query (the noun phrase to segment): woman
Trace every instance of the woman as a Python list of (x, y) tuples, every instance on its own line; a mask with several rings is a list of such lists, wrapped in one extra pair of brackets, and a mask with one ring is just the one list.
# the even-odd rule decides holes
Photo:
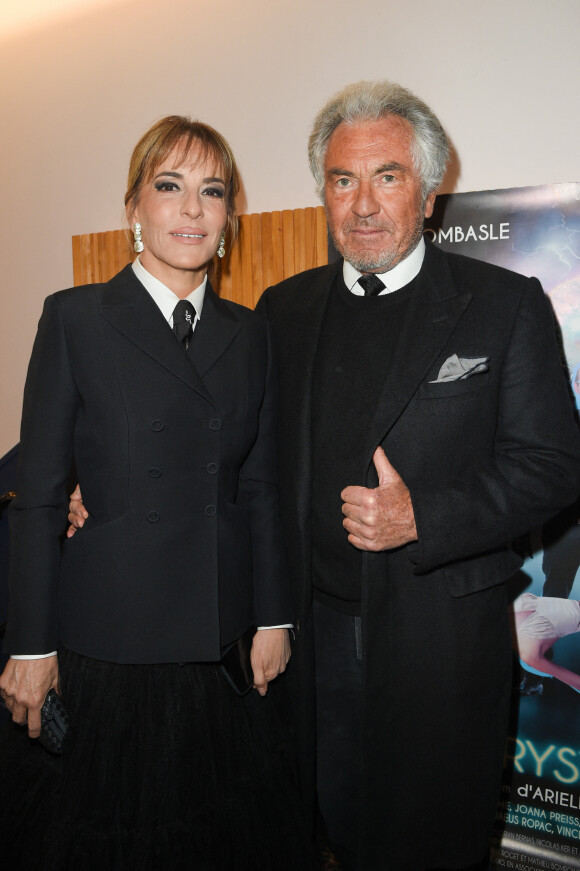
[(513, 607), (517, 638), (518, 651), (522, 667), (531, 673), (549, 678), (555, 677), (576, 691), (580, 693), (580, 675), (552, 661), (546, 654), (559, 639), (580, 631), (580, 601), (554, 597), (538, 597), (530, 593), (523, 593), (514, 602)]
[[(59, 770), (44, 751), (27, 745), (24, 767), (33, 773), (37, 790), (23, 788), (22, 771), (11, 765), (3, 783), (10, 788), (10, 811), (4, 813), (3, 855), (17, 867), (56, 869), (275, 869), (308, 867), (286, 727), (268, 683), (284, 670), (289, 657), (288, 629), (293, 616), (284, 577), (278, 521), (275, 452), (275, 391), (266, 326), (256, 313), (216, 297), (207, 279), (209, 264), (235, 236), (238, 174), (230, 147), (212, 127), (171, 115), (157, 122), (138, 142), (131, 160), (125, 206), (139, 258), (109, 282), (60, 292), (47, 299), (29, 369), (23, 412), (18, 496), (12, 514), (11, 603), (4, 649), (12, 656), (0, 680), (0, 692), (17, 723), (27, 723), (30, 737), (40, 734), (40, 708), (49, 688), (61, 693), (71, 719)], [(251, 653), (256, 692), (237, 696), (220, 668), (221, 653), (253, 625), (258, 626)], [(63, 542), (71, 467), (75, 470), (90, 517), (75, 536)]]

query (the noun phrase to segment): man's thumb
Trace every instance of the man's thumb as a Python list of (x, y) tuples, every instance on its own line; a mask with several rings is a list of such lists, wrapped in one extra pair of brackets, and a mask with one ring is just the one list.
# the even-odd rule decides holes
[(378, 477), (379, 485), (393, 483), (398, 480), (400, 476), (390, 463), (382, 447), (378, 446), (373, 455), (373, 460)]

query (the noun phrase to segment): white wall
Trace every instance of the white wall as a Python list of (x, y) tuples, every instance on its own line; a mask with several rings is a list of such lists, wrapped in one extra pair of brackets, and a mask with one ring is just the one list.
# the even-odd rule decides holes
[(189, 113), (218, 127), (230, 141), (239, 161), (245, 188), (241, 211), (264, 211), (316, 204), (306, 158), (306, 141), (313, 116), (325, 100), (345, 83), (363, 78), (390, 78), (412, 89), (432, 105), (450, 135), (458, 155), (459, 172), (451, 175), (444, 190), (474, 190), (580, 180), (577, 157), (580, 129), (578, 106), (580, 0), (437, 0), (406, 0), (397, 4), (385, 0), (100, 0), (74, 2), (75, 11), (37, 19), (37, 24), (0, 29), (0, 301), (0, 456), (18, 440), (18, 425), (25, 370), (44, 295), (72, 283), (71, 235), (120, 227), (127, 161), (135, 141), (156, 118), (169, 113)]

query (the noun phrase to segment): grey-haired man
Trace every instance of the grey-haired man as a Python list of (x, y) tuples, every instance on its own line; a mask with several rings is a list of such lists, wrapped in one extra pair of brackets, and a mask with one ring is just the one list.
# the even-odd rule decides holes
[(259, 304), (272, 326), (280, 380), (280, 435), (281, 507), (299, 612), (299, 633), (291, 670), (305, 795), (313, 808), (315, 793), (336, 855), (358, 871), (483, 867), (501, 776), (511, 682), (511, 650), (505, 582), (522, 564), (508, 542), (545, 521), (577, 496), (580, 472), (579, 439), (559, 357), (551, 311), (538, 281), (425, 245), (422, 232), (447, 164), (448, 144), (443, 128), (428, 107), (411, 93), (389, 82), (360, 82), (341, 91), (318, 114), (310, 140), (310, 160), (341, 262), (300, 274), (265, 292)]

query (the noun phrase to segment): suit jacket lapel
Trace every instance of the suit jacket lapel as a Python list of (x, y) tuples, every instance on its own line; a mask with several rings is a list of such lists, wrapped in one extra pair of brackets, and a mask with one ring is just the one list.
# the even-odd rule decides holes
[(312, 461), (312, 394), (314, 369), (321, 328), (327, 301), (337, 275), (342, 267), (342, 260), (320, 271), (314, 276), (307, 274), (304, 279), (304, 290), (297, 295), (296, 310), (290, 305), (284, 313), (284, 321), (277, 327), (284, 330), (284, 339), (281, 343), (285, 356), (280, 359), (280, 378), (284, 380), (281, 390), (283, 394), (283, 414), (282, 427), (291, 429), (297, 436), (288, 441), (288, 447), (294, 454), (287, 459), (295, 471), (294, 482), (299, 520), (307, 543), (310, 538), (310, 516)]
[(444, 253), (428, 244), (424, 263), (418, 278), (418, 288), (411, 300), (405, 321), (392, 356), (384, 386), (371, 429), (368, 449), (370, 458), (377, 446), (382, 442), (422, 383), (450, 337), (463, 313), (471, 301), (471, 293), (463, 293), (455, 287)]
[(341, 262), (320, 270), (314, 275), (307, 273), (296, 290), (296, 306), (291, 302), (285, 307), (283, 315), (276, 327), (283, 335), (279, 349), (280, 355), (279, 366), (283, 415), (281, 422), (280, 445), (285, 454), (284, 467), (294, 470), (287, 485), (295, 494), (289, 498), (296, 504), (297, 521), (300, 532), (299, 551), (304, 582), (299, 588), (297, 605), (299, 613), (305, 613), (310, 606), (311, 588), (309, 580), (311, 571), (310, 545), (311, 539), (312, 463), (312, 394), (314, 369), (322, 324), (328, 298), (337, 274), (342, 266)]
[(103, 287), (101, 302), (101, 313), (106, 320), (129, 340), (176, 377), (183, 381), (191, 388), (211, 402), (211, 398), (199, 374), (181, 345), (177, 342), (175, 337), (156, 304), (137, 278), (130, 265), (125, 268)]
[(296, 317), (288, 320), (285, 325), (286, 336), (284, 344), (289, 350), (289, 359), (281, 362), (285, 377), (291, 386), (290, 420), (285, 422), (294, 428), (304, 435), (301, 443), (305, 458), (310, 460), (311, 444), (312, 393), (314, 369), (321, 329), (328, 298), (337, 275), (342, 267), (342, 259), (339, 263), (333, 264), (309, 281), (304, 295), (299, 298)]

